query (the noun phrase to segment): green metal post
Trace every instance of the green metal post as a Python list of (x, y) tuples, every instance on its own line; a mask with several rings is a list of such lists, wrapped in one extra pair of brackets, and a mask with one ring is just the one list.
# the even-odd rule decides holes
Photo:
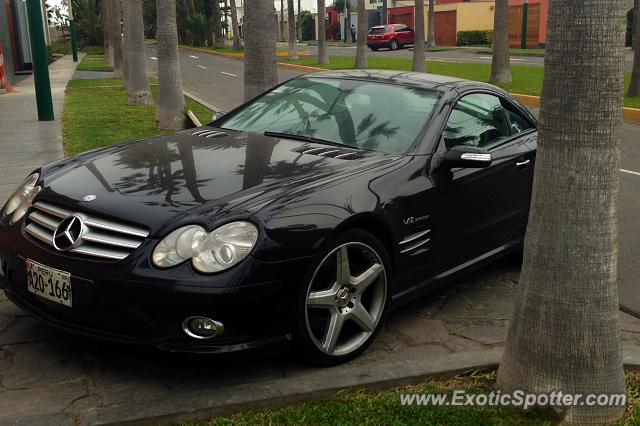
[(34, 70), (34, 78), (38, 115), (39, 121), (54, 121), (54, 114), (48, 66), (48, 58), (43, 25), (43, 20), (40, 0), (26, 0), (33, 66)]
[(522, 33), (521, 48), (524, 49), (528, 48), (527, 47), (527, 33), (528, 27), (527, 29), (528, 23), (528, 0), (524, 0), (523, 5), (523, 12)]
[(78, 62), (77, 42), (76, 27), (73, 11), (73, 2), (70, 0), (68, 0), (67, 4), (68, 6), (69, 26), (71, 41), (72, 56), (74, 62)]
[(77, 42), (76, 35), (76, 30), (75, 21), (70, 19), (69, 24), (71, 40), (71, 45), (73, 61), (78, 62)]

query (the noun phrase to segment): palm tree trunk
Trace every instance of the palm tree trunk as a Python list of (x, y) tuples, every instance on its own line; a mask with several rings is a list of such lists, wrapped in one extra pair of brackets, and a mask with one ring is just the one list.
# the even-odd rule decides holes
[(347, 44), (352, 44), (351, 25), (351, 2), (350, 0), (346, 0), (345, 2), (346, 16), (346, 39)]
[(239, 30), (238, 15), (237, 13), (236, 0), (230, 0), (230, 7), (231, 19), (233, 30), (233, 50), (242, 50), (242, 45)]
[(640, 97), (640, 0), (635, 0), (634, 13), (634, 36), (633, 40), (634, 60), (630, 84), (628, 92), (628, 96), (633, 97)]
[(436, 47), (435, 26), (435, 0), (429, 0), (429, 9), (428, 30), (427, 47), (430, 48)]
[(275, 47), (276, 41), (276, 18), (273, 0), (252, 0), (252, 6), (245, 9), (245, 51), (244, 86), (245, 100), (249, 100), (277, 84), (278, 79)]
[(191, 17), (195, 17), (196, 13), (194, 4), (194, 0), (186, 0), (186, 4), (188, 13)]
[(225, 47), (224, 38), (222, 34), (222, 30), (221, 19), (222, 19), (220, 7), (219, 0), (209, 0), (212, 1), (212, 6), (213, 13), (212, 17), (213, 47), (216, 48), (221, 48)]
[(368, 69), (368, 63), (366, 54), (367, 44), (365, 27), (366, 29), (366, 21), (365, 0), (357, 0), (358, 20), (356, 52), (354, 67), (358, 69)]
[(382, 23), (383, 25), (387, 25), (388, 23), (388, 0), (382, 0)]
[(325, 4), (325, 0), (317, 0), (318, 16), (318, 64), (329, 64), (329, 59), (327, 47), (326, 22), (325, 17), (326, 9)]
[(424, 0), (415, 0), (415, 34), (412, 70), (416, 72), (426, 72), (425, 55), (425, 37), (424, 14)]
[(105, 59), (112, 68), (114, 66), (113, 49), (111, 43), (112, 38), (110, 32), (112, 28), (110, 22), (112, 12), (111, 7), (111, 1), (115, 0), (102, 0), (100, 5), (101, 9), (102, 22), (103, 34), (103, 38), (105, 50)]
[(280, 0), (280, 19), (279, 23), (278, 28), (280, 39), (281, 41), (285, 41), (284, 32), (284, 0)]
[[(125, 47), (128, 43), (127, 38), (128, 34), (123, 30), (123, 48), (122, 63), (122, 68), (123, 88), (128, 91), (129, 79), (129, 69), (128, 56), (125, 52)], [(125, 20), (126, 22), (126, 16), (123, 12), (123, 29), (126, 25)], [(121, 2), (121, 7), (124, 12), (124, 2), (127, 0), (117, 0)]]
[(144, 32), (142, 8), (142, 0), (124, 0), (125, 27), (124, 30), (128, 34), (127, 38), (128, 44), (124, 47), (127, 57), (129, 82), (127, 89), (128, 91), (129, 105), (145, 105), (152, 104), (152, 99), (146, 69), (146, 59), (144, 41)]
[(113, 58), (114, 78), (122, 78), (123, 74), (123, 52), (122, 29), (122, 5), (120, 0), (110, 0), (109, 6), (110, 10), (110, 17), (109, 22), (110, 28), (109, 33), (111, 38), (110, 43), (113, 54)]
[(175, 0), (156, 0), (157, 18), (157, 28), (156, 37), (158, 45), (158, 74), (159, 92), (157, 116), (158, 129), (179, 130), (184, 128), (185, 121), (184, 108), (184, 99), (179, 58)]
[(301, 0), (298, 0), (297, 4), (298, 8), (297, 19), (297, 37), (298, 41), (302, 41), (302, 19), (301, 21), (302, 15)]
[(512, 80), (510, 63), (509, 40), (509, 9), (508, 0), (496, 0), (495, 6), (494, 23), (492, 66), (490, 80), (492, 82), (503, 82), (510, 83)]
[(297, 59), (298, 57), (296, 46), (296, 24), (295, 19), (294, 0), (287, 0), (287, 4), (288, 32), (288, 59)]
[[(524, 250), (524, 261), (504, 356), (499, 368), (497, 386), (504, 391), (522, 390), (535, 393), (561, 391), (565, 394), (623, 394), (625, 390), (619, 323), (616, 277), (617, 261), (617, 202), (621, 138), (623, 125), (625, 4), (621, 1), (593, 0), (553, 0), (550, 4), (539, 138), (531, 208)], [(625, 406), (583, 406), (564, 407), (564, 421), (578, 424), (614, 422), (624, 414)]]

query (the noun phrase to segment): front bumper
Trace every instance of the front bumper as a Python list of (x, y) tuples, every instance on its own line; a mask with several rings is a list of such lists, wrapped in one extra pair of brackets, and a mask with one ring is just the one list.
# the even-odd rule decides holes
[[(151, 240), (129, 258), (119, 262), (95, 261), (57, 252), (33, 240), (17, 226), (9, 227), (0, 225), (0, 257), (3, 263), (0, 284), (9, 299), (18, 306), (46, 324), (85, 337), (127, 344), (154, 346), (162, 350), (219, 354), (233, 354), (239, 352), (256, 352), (262, 355), (282, 351), (290, 342), (290, 324), (294, 290), (306, 274), (311, 258), (301, 258), (278, 262), (263, 262), (250, 256), (231, 270), (205, 277), (192, 271), (189, 264), (163, 271), (153, 268), (149, 261), (149, 252), (156, 243)], [(73, 304), (71, 308), (46, 300), (27, 291), (26, 280), (26, 259), (71, 273)], [(181, 328), (183, 319), (196, 315), (205, 316), (224, 323), (225, 333), (212, 339), (202, 340), (187, 336)]]

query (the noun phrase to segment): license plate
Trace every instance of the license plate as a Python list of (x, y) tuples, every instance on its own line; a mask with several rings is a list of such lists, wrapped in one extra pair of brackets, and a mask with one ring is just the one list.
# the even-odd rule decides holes
[(70, 278), (70, 273), (51, 268), (33, 261), (27, 259), (26, 263), (27, 271), (27, 287), (29, 292), (54, 302), (70, 307), (72, 306), (72, 294)]

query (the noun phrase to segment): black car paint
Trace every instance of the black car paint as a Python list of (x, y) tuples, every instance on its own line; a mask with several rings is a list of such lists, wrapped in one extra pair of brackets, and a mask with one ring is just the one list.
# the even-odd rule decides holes
[[(164, 349), (226, 353), (283, 346), (289, 339), (290, 309), (297, 286), (305, 284), (313, 258), (327, 241), (348, 227), (359, 227), (374, 233), (388, 249), (392, 262), (393, 285), (391, 289), (395, 307), (522, 244), (530, 200), (537, 132), (534, 128), (492, 149), (494, 163), (486, 169), (438, 170), (437, 165), (444, 151), (439, 139), (453, 104), (464, 94), (480, 92), (499, 95), (535, 125), (535, 119), (508, 94), (490, 85), (403, 73), (349, 71), (315, 74), (314, 78), (354, 78), (442, 90), (441, 101), (427, 121), (419, 139), (406, 155), (393, 155), (367, 151), (357, 160), (341, 160), (298, 153), (294, 150), (309, 143), (225, 130), (227, 136), (209, 139), (193, 135), (194, 130), (110, 147), (43, 166), (40, 181), (44, 189), (36, 198), (76, 210), (148, 227), (151, 236), (132, 255), (120, 262), (103, 261), (55, 251), (26, 235), (21, 223), (10, 227), (7, 217), (0, 220), (0, 257), (7, 260), (5, 287), (8, 297), (21, 307), (54, 326), (89, 336), (133, 343), (152, 344)], [(156, 269), (149, 260), (156, 243), (171, 231), (186, 224), (198, 224), (210, 230), (232, 220), (249, 220), (260, 228), (260, 239), (250, 257), (230, 270), (211, 275), (197, 274), (188, 262), (169, 270)], [(70, 310), (25, 292), (25, 262), (27, 258), (72, 273), (75, 306)], [(178, 327), (183, 318), (193, 315), (207, 315), (224, 322), (228, 332), (208, 341), (192, 341)], [(411, 254), (400, 254), (399, 243), (409, 235), (430, 228), (430, 243)], [(210, 124), (219, 127), (241, 107)], [(86, 194), (96, 194), (96, 201), (81, 202)], [(531, 161), (526, 169), (515, 167), (522, 159)]]

